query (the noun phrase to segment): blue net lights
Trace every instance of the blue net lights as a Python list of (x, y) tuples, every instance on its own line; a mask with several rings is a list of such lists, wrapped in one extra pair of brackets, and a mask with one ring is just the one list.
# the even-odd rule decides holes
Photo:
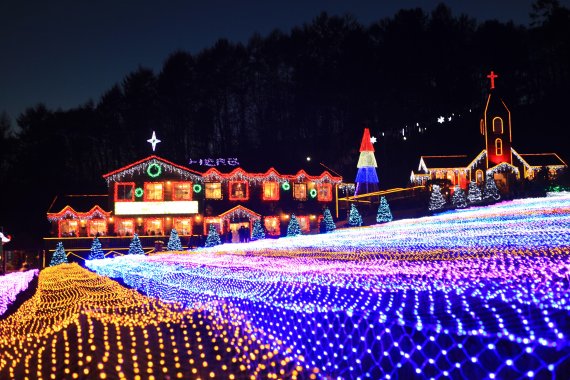
[(435, 217), (400, 221), (357, 229), (338, 230), (329, 234), (256, 242), (233, 247), (218, 246), (190, 255), (127, 256), (115, 259), (87, 262), (88, 267), (100, 274), (121, 279), (127, 284), (161, 300), (181, 302), (188, 307), (204, 307), (220, 317), (245, 323), (259, 332), (259, 338), (270, 344), (276, 341), (328, 377), (335, 378), (483, 378), (562, 377), (570, 367), (569, 321), (570, 311), (570, 196), (499, 203), (491, 208), (473, 208), (441, 214)]

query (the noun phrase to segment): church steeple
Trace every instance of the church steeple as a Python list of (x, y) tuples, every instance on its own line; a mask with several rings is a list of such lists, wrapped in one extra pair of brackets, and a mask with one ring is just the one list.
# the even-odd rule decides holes
[(495, 88), (495, 79), (499, 77), (492, 71), (487, 76), (490, 80), (490, 90), (485, 107), (483, 116), (480, 122), (480, 131), (484, 138), (487, 155), (487, 169), (504, 162), (512, 165), (512, 153), (511, 148), (512, 144), (511, 121), (511, 116), (510, 111), (504, 102), (498, 95)]

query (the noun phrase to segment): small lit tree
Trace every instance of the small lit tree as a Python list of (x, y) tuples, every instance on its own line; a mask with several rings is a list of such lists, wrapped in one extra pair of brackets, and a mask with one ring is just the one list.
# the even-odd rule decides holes
[(467, 201), (470, 203), (476, 203), (481, 201), (482, 199), (482, 195), (481, 191), (478, 186), (475, 182), (471, 181), (469, 184), (468, 188)]
[(440, 186), (434, 184), (432, 187), (432, 191), (429, 202), (428, 209), (428, 210), (433, 211), (442, 210), (446, 203), (446, 201), (441, 192)]
[(457, 185), (454, 188), (454, 193), (452, 197), (452, 203), (454, 207), (459, 208), (465, 208), (467, 205), (467, 201), (465, 193), (461, 187)]
[(288, 225), (287, 232), (287, 236), (296, 236), (301, 235), (301, 230), (300, 225), (297, 218), (296, 218), (295, 214), (292, 214)]
[(141, 244), (138, 234), (135, 233), (129, 247), (128, 254), (131, 255), (144, 255), (144, 251)]
[(325, 232), (331, 232), (335, 230), (336, 228), (332, 215), (329, 209), (325, 208), (323, 212), (323, 216), (324, 228)]
[(103, 248), (97, 236), (93, 240), (92, 245), (88, 259), (88, 260), (103, 259), (105, 258)]
[(167, 244), (167, 250), (170, 251), (182, 251), (183, 249), (180, 238), (175, 228), (174, 230), (174, 227), (171, 231), (168, 243)]
[(58, 242), (56, 248), (56, 249), (52, 257), (50, 262), (50, 266), (54, 266), (65, 263), (68, 263), (67, 256), (64, 249), (63, 244), (62, 242)]
[(383, 195), (380, 200), (380, 203), (378, 208), (377, 215), (376, 219), (377, 223), (384, 223), (389, 222), (393, 220), (393, 217), (388, 203), (385, 197)]
[(211, 247), (222, 244), (220, 237), (213, 223), (209, 225), (208, 234), (205, 243), (205, 247)]
[(265, 239), (265, 233), (261, 223), (260, 219), (256, 219), (253, 223), (252, 238), (252, 240), (258, 240)]
[(495, 182), (494, 178), (490, 175), (487, 175), (485, 183), (485, 186), (483, 190), (483, 200), (488, 201), (495, 201), (500, 199), (500, 194)]
[(354, 204), (351, 204), (351, 207), (349, 215), (348, 224), (351, 228), (352, 227), (362, 226), (363, 222), (362, 218), (358, 210)]

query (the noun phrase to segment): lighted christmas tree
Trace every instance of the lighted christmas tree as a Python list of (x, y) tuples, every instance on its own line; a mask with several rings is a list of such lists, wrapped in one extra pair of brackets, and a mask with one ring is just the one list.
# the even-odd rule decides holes
[(433, 211), (442, 210), (446, 203), (446, 201), (441, 192), (440, 186), (434, 184), (432, 187), (432, 191), (429, 202), (428, 209), (428, 210)]
[(377, 223), (384, 223), (389, 222), (393, 220), (393, 217), (388, 203), (385, 197), (383, 195), (380, 200), (380, 203), (378, 208), (377, 215), (376, 219)]
[(499, 200), (500, 196), (499, 191), (496, 185), (495, 181), (492, 176), (488, 175), (487, 175), (485, 183), (485, 186), (483, 190), (483, 200), (488, 201)]
[(482, 195), (481, 191), (478, 186), (475, 182), (471, 181), (468, 187), (467, 201), (470, 203), (474, 203), (479, 202), (482, 200)]
[(378, 190), (378, 184), (379, 182), (376, 170), (377, 164), (374, 153), (374, 150), (371, 139), (369, 129), (365, 127), (360, 149), (360, 154), (357, 166), (358, 169), (355, 182), (356, 182), (356, 186), (355, 195), (373, 192)]
[(56, 249), (52, 257), (50, 262), (50, 266), (54, 266), (65, 263), (68, 263), (67, 256), (64, 249), (63, 244), (62, 242), (58, 242), (56, 248)]
[(135, 233), (129, 247), (128, 254), (131, 255), (144, 255), (144, 251), (141, 244), (138, 234)]
[(179, 251), (183, 250), (182, 244), (181, 243), (180, 238), (175, 228), (174, 230), (174, 227), (171, 231), (168, 243), (167, 244), (167, 250), (170, 251)]
[(214, 225), (210, 224), (207, 237), (205, 243), (205, 247), (211, 247), (222, 244), (220, 237)]
[(105, 258), (103, 249), (98, 237), (95, 237), (93, 241), (88, 259), (88, 260), (103, 259)]
[(329, 209), (327, 208), (326, 207), (323, 213), (323, 219), (325, 232), (331, 232), (335, 230), (336, 226), (332, 217), (332, 215)]
[(363, 222), (362, 218), (358, 210), (354, 204), (351, 204), (351, 207), (349, 215), (348, 224), (350, 227), (354, 227), (361, 226)]
[(467, 206), (467, 201), (465, 193), (461, 188), (460, 186), (456, 185), (454, 188), (454, 193), (452, 197), (452, 203), (454, 207), (459, 208), (463, 208)]
[(287, 236), (294, 236), (301, 235), (301, 229), (298, 220), (294, 214), (292, 214), (288, 225), (287, 232)]
[(261, 222), (258, 218), (256, 221), (255, 219), (253, 223), (252, 240), (256, 240), (265, 239), (265, 233), (262, 226)]

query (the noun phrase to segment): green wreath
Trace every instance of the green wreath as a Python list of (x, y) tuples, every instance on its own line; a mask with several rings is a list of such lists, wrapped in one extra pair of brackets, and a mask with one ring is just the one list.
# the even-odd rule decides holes
[(139, 198), (143, 196), (144, 192), (142, 188), (140, 187), (139, 187), (135, 189), (135, 196)]
[(317, 195), (317, 190), (315, 189), (311, 189), (309, 192), (310, 196), (313, 198), (315, 198)]
[(161, 175), (162, 171), (162, 169), (160, 165), (156, 163), (152, 163), (148, 166), (147, 170), (147, 174), (152, 178), (155, 178)]
[(194, 184), (193, 187), (193, 191), (196, 193), (200, 193), (202, 190), (202, 185), (198, 184)]
[(290, 189), (290, 184), (288, 182), (284, 182), (282, 185), (282, 189), (286, 191)]

